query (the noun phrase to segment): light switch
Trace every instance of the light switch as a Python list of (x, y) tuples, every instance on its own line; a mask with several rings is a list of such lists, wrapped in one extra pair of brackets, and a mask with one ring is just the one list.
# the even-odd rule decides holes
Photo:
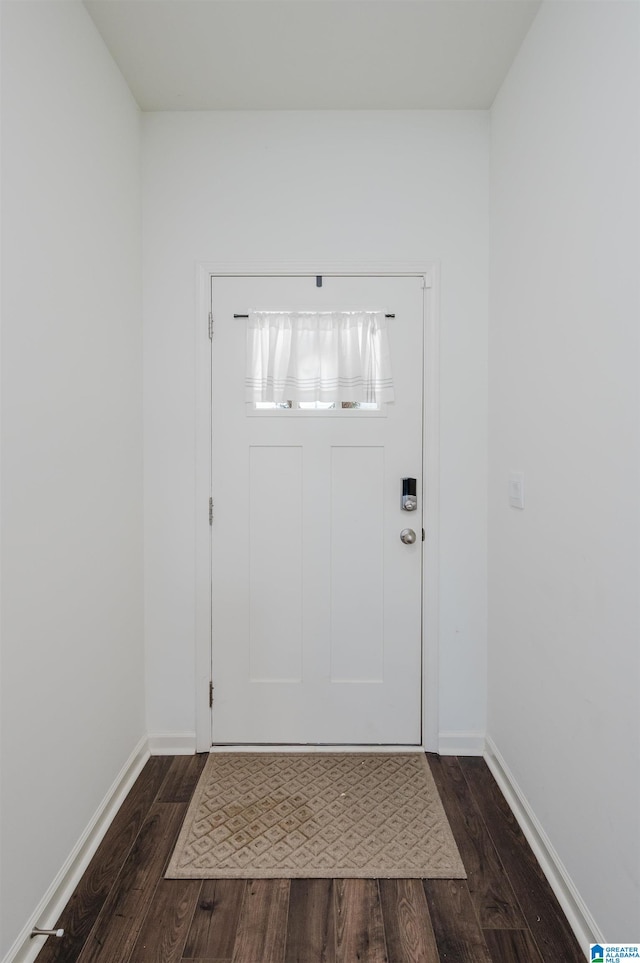
[(509, 477), (509, 502), (511, 506), (520, 509), (524, 509), (524, 472), (511, 471)]

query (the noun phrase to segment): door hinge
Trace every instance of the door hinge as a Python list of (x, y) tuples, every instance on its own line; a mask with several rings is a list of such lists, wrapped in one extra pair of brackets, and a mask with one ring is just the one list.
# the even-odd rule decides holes
[(209, 524), (212, 525), (213, 519), (213, 499), (211, 496), (209, 499)]
[(423, 527), (422, 529), (422, 540), (424, 543), (425, 539), (425, 531)]
[(208, 319), (208, 335), (210, 340), (212, 340), (213, 334), (213, 327), (214, 323), (213, 316), (212, 312), (209, 312)]
[(212, 681), (210, 681), (209, 686), (209, 707), (211, 708), (213, 704), (213, 693), (214, 687)]

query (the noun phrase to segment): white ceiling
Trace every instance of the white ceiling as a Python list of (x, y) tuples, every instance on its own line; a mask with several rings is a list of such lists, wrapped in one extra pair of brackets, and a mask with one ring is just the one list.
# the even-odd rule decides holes
[(472, 109), (489, 107), (539, 7), (539, 0), (85, 0), (85, 4), (142, 110), (301, 109)]

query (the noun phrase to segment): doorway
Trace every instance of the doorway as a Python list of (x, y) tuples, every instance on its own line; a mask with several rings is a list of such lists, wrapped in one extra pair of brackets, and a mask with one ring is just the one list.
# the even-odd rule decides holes
[[(294, 276), (213, 277), (211, 291), (213, 334), (211, 342), (211, 677), (213, 684), (210, 737), (213, 744), (415, 745), (421, 743), (422, 641), (422, 426), (424, 277), (352, 276)], [(374, 310), (390, 316), (387, 324), (395, 399), (376, 408), (360, 406), (341, 396), (329, 407), (247, 403), (244, 392), (248, 316), (252, 310), (324, 312)], [(411, 513), (402, 510), (402, 478), (416, 478), (417, 506)], [(414, 543), (399, 538), (406, 529), (417, 533)]]

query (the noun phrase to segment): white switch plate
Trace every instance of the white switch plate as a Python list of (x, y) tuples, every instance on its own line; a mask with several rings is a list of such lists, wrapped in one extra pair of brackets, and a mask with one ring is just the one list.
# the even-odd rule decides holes
[(509, 475), (509, 502), (511, 506), (520, 509), (524, 509), (524, 472), (511, 471)]

